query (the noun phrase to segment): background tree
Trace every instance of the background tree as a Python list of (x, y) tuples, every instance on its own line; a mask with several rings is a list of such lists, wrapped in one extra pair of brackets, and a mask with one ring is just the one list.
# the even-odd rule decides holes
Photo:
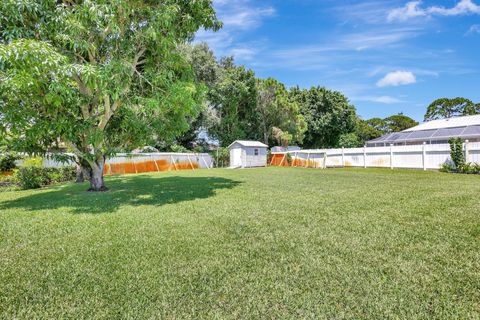
[(459, 116), (464, 116), (469, 115), (480, 114), (480, 103), (474, 104), (471, 100), (461, 97), (457, 97), (452, 99), (446, 98), (441, 98), (434, 101), (428, 106), (427, 111), (424, 117), (424, 121), (428, 121), (447, 118)]
[(210, 90), (209, 99), (210, 107), (208, 111), (208, 120), (209, 134), (220, 141), (221, 145), (225, 146), (238, 139), (259, 139), (258, 122), (256, 112), (256, 97), (257, 93), (255, 73), (251, 70), (247, 69), (243, 66), (236, 66), (232, 58), (223, 58), (219, 64), (221, 68), (221, 75), (217, 85)]
[(169, 141), (188, 128), (188, 119), (199, 113), (203, 92), (195, 85), (191, 69), (177, 49), (178, 44), (188, 41), (200, 27), (217, 29), (220, 27), (210, 0), (187, 1), (169, 0), (149, 2), (131, 0), (75, 1), (46, 0), (27, 2), (18, 0), (0, 2), (0, 93), (2, 100), (0, 107), (0, 123), (19, 150), (45, 152), (59, 141), (66, 143), (90, 172), (90, 190), (98, 191), (106, 189), (103, 180), (103, 170), (106, 157), (119, 149), (134, 148), (159, 137)]
[(207, 91), (205, 102), (202, 106), (202, 110), (198, 116), (189, 120), (190, 127), (187, 131), (175, 139), (178, 144), (188, 149), (192, 149), (199, 145), (205, 145), (209, 142), (200, 136), (207, 136), (210, 122), (209, 120), (211, 104), (211, 93), (218, 84), (222, 76), (223, 69), (219, 65), (213, 52), (206, 43), (201, 43), (196, 45), (186, 44), (181, 47), (181, 52), (192, 66), (194, 73), (196, 82), (205, 86)]
[(355, 131), (357, 117), (355, 107), (349, 103), (348, 99), (342, 94), (336, 91), (331, 91), (322, 87), (313, 87), (308, 90), (305, 89), (301, 90), (296, 86), (289, 91), (291, 96), (300, 106), (301, 113), (304, 117), (308, 128), (305, 134), (303, 145), (306, 148), (312, 148), (333, 147), (338, 145), (340, 137), (344, 134), (351, 133)]
[(265, 80), (257, 80), (257, 91), (256, 110), (258, 115), (259, 129), (262, 133), (263, 142), (268, 145), (275, 140), (283, 145), (293, 142), (302, 142), (303, 137), (306, 130), (306, 122), (301, 114), (298, 103), (290, 97), (284, 85), (273, 78), (269, 78)]
[(399, 113), (399, 114), (388, 117), (384, 119), (383, 120), (388, 128), (386, 132), (399, 132), (418, 125), (418, 122), (411, 118), (402, 114), (403, 113)]

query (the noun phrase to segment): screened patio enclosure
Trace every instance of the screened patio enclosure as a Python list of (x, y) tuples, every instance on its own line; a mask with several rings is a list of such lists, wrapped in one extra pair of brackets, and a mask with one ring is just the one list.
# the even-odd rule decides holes
[(391, 133), (367, 142), (367, 147), (376, 147), (394, 145), (413, 145), (426, 143), (427, 144), (442, 144), (447, 143), (450, 138), (458, 137), (471, 142), (480, 142), (480, 115), (474, 115), (472, 116), (468, 116), (437, 120), (426, 122), (415, 127), (410, 128), (401, 132)]

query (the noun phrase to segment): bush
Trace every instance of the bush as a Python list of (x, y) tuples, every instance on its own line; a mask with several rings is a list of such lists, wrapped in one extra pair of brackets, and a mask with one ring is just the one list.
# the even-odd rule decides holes
[(462, 165), (458, 168), (458, 172), (468, 174), (480, 174), (480, 164), (471, 163), (467, 163)]
[(0, 172), (4, 172), (13, 170), (17, 167), (15, 161), (20, 160), (21, 156), (13, 152), (8, 152), (0, 156)]
[(43, 167), (43, 158), (41, 157), (30, 157), (26, 159), (25, 159), (22, 166), (25, 167)]
[(465, 164), (465, 158), (463, 148), (463, 140), (460, 138), (452, 138), (447, 142), (449, 142), (451, 151), (450, 153), (451, 157), (452, 160), (455, 165), (455, 169), (458, 170)]
[(74, 181), (76, 176), (76, 169), (73, 167), (51, 168), (46, 168), (35, 166), (27, 166), (16, 170), (14, 175), (15, 179), (19, 186), (23, 189), (31, 189), (40, 188), (51, 184), (70, 181)]
[(218, 150), (214, 150), (211, 154), (215, 162), (215, 167), (224, 167), (229, 165), (230, 159), (230, 152), (228, 148), (223, 147), (219, 147)]
[(450, 162), (446, 162), (444, 163), (443, 163), (440, 169), (440, 172), (450, 173), (455, 171), (455, 169), (454, 165)]

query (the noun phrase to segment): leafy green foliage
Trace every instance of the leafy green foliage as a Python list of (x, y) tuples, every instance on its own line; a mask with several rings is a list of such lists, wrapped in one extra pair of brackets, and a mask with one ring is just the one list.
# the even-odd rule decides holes
[(216, 150), (212, 151), (212, 158), (214, 159), (215, 163), (215, 167), (225, 167), (229, 166), (230, 160), (230, 152), (228, 148), (226, 147), (220, 147)]
[(359, 140), (359, 145), (364, 145), (368, 141), (379, 137), (386, 134), (394, 132), (399, 132), (418, 125), (418, 122), (411, 118), (400, 113), (383, 119), (379, 118), (373, 118), (366, 120), (358, 119), (356, 132)]
[(187, 1), (169, 0), (146, 2), (133, 0), (99, 1), (63, 1), (45, 0), (38, 1), (8, 0), (0, 3), (0, 93), (2, 101), (0, 105), (0, 127), (8, 134), (16, 149), (29, 152), (42, 152), (57, 147), (58, 141), (65, 143), (83, 163), (87, 163), (92, 171), (92, 189), (105, 189), (101, 178), (105, 158), (116, 151), (130, 149), (147, 144), (154, 140), (170, 141), (189, 128), (189, 119), (196, 117), (201, 110), (204, 93), (203, 87), (197, 85), (190, 65), (179, 52), (178, 45), (189, 41), (197, 30), (202, 27), (216, 30), (220, 27), (210, 0)]
[(210, 107), (209, 124), (209, 132), (212, 136), (220, 141), (223, 147), (238, 139), (249, 139), (258, 140), (260, 137), (258, 126), (256, 110), (256, 100), (257, 92), (255, 75), (253, 71), (247, 69), (243, 66), (235, 66), (232, 58), (225, 58), (220, 61), (220, 66), (222, 70), (221, 78), (217, 85), (210, 91), (209, 98)]
[(263, 142), (267, 145), (272, 142), (273, 138), (282, 145), (287, 145), (292, 142), (300, 143), (303, 139), (304, 134), (307, 128), (306, 122), (303, 116), (300, 112), (300, 107), (297, 101), (291, 98), (283, 84), (272, 78), (264, 80), (257, 80), (257, 85), (256, 112), (258, 116), (259, 124), (259, 128), (262, 132)]
[(426, 121), (448, 118), (456, 116), (462, 116), (480, 114), (480, 103), (475, 104), (470, 100), (465, 98), (457, 97), (452, 99), (446, 98), (441, 98), (434, 101), (428, 106), (424, 119)]
[(13, 177), (22, 189), (34, 189), (43, 187), (52, 184), (71, 181), (74, 181), (76, 176), (76, 167), (47, 168), (36, 166), (25, 166), (27, 167), (22, 167), (16, 170)]
[(463, 143), (464, 143), (463, 139), (459, 138), (452, 138), (447, 142), (449, 142), (451, 151), (450, 154), (452, 160), (455, 166), (456, 170), (459, 170), (465, 163), (465, 157), (463, 147)]
[(338, 146), (338, 147), (351, 148), (358, 147), (360, 144), (357, 134), (352, 132), (352, 133), (343, 134), (339, 137)]
[(8, 152), (6, 153), (0, 154), (0, 172), (10, 171), (16, 168), (16, 161), (21, 159), (22, 157), (16, 153), (12, 152)]
[(411, 118), (400, 113), (401, 114), (393, 115), (384, 119), (385, 124), (388, 129), (387, 130), (388, 133), (395, 132), (399, 132), (410, 128), (418, 125), (418, 122)]
[(336, 91), (331, 91), (322, 87), (313, 87), (308, 90), (306, 89), (301, 90), (297, 87), (293, 87), (290, 91), (291, 98), (299, 104), (301, 112), (307, 124), (307, 129), (303, 143), (305, 148), (313, 148), (332, 147), (337, 146), (341, 135), (354, 132), (357, 118), (355, 108), (344, 95)]

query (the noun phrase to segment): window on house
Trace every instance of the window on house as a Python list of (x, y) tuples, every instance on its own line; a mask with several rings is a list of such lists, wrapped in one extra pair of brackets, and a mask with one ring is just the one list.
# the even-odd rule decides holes
[(254, 149), (254, 155), (256, 155), (256, 157), (259, 153), (258, 149)]

